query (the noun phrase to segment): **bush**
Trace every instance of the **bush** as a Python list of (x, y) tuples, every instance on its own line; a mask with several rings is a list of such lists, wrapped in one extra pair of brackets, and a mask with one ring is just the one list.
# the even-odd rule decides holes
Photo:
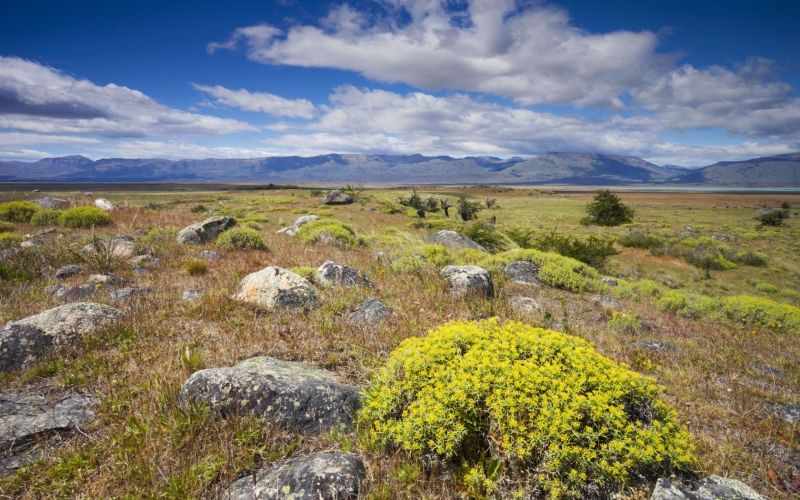
[(334, 219), (320, 219), (302, 225), (296, 235), (305, 243), (317, 243), (332, 244), (346, 248), (357, 246), (363, 243), (351, 227)]
[(783, 224), (783, 220), (786, 214), (783, 210), (779, 209), (771, 209), (765, 208), (759, 210), (756, 214), (755, 218), (761, 225), (768, 226), (779, 226)]
[(98, 226), (104, 226), (111, 223), (111, 218), (108, 213), (96, 207), (88, 206), (81, 206), (67, 209), (62, 212), (59, 217), (59, 224), (64, 227), (71, 228), (84, 228)]
[(40, 208), (39, 206), (33, 203), (24, 201), (9, 201), (11, 202), (0, 203), (0, 220), (15, 222), (29, 222), (31, 218)]
[(190, 212), (194, 214), (203, 213), (207, 212), (208, 210), (204, 205), (200, 204), (196, 205), (194, 205), (190, 210)]
[(229, 251), (249, 249), (260, 250), (266, 249), (266, 246), (258, 231), (248, 227), (235, 227), (221, 233), (217, 238), (216, 242), (222, 248)]
[(482, 208), (480, 202), (467, 200), (465, 196), (461, 195), (458, 200), (457, 205), (458, 214), (464, 222), (477, 218), (477, 214)]
[(609, 237), (599, 237), (595, 235), (591, 235), (586, 238), (581, 238), (564, 235), (560, 235), (555, 231), (537, 239), (533, 246), (538, 249), (544, 251), (556, 252), (561, 255), (578, 260), (598, 269), (604, 266), (606, 261), (609, 257), (618, 253), (614, 248), (614, 239)]
[(61, 214), (60, 210), (44, 208), (38, 211), (34, 214), (30, 220), (30, 223), (35, 226), (53, 226), (59, 224), (59, 218)]
[(498, 230), (494, 224), (488, 221), (480, 220), (465, 225), (459, 232), (463, 235), (478, 243), (492, 253), (500, 251), (508, 250), (517, 246), (511, 239)]
[(755, 251), (745, 251), (737, 253), (735, 258), (735, 262), (745, 265), (757, 267), (766, 267), (768, 263), (769, 259), (767, 255), (761, 252)]
[(619, 197), (607, 190), (602, 190), (597, 192), (592, 203), (586, 206), (586, 211), (589, 216), (582, 220), (583, 223), (604, 226), (614, 226), (632, 222), (634, 213), (633, 209), (622, 203)]
[(766, 293), (776, 293), (778, 292), (778, 288), (776, 286), (769, 283), (764, 282), (760, 282), (756, 284), (755, 288), (759, 291)]
[(15, 224), (8, 222), (0, 221), (0, 233), (7, 232), (13, 232), (16, 228)]
[(595, 269), (579, 261), (553, 253), (530, 249), (517, 249), (486, 257), (477, 262), (470, 262), (494, 271), (499, 272), (505, 265), (518, 260), (526, 260), (538, 265), (540, 269), (538, 279), (549, 286), (560, 288), (575, 292), (594, 291), (603, 287), (600, 281), (600, 276)]
[(199, 276), (203, 275), (207, 273), (208, 267), (207, 263), (201, 260), (192, 260), (187, 262), (185, 266), (187, 273), (191, 276)]
[(609, 327), (616, 332), (632, 334), (639, 330), (641, 326), (640, 322), (635, 315), (628, 313), (613, 311), (609, 322)]
[(19, 246), (19, 245), (23, 240), (22, 236), (15, 233), (9, 232), (0, 232), (0, 249), (6, 249)]
[(435, 267), (442, 267), (452, 263), (452, 258), (447, 248), (441, 245), (435, 244), (425, 244), (416, 252), (412, 255), (405, 255), (395, 260), (391, 265), (391, 271), (400, 273), (416, 271), (426, 266)]
[(632, 228), (618, 238), (617, 242), (624, 247), (635, 248), (651, 249), (664, 243), (662, 241), (658, 236), (653, 235), (647, 230), (639, 228)]
[(551, 497), (605, 497), (643, 476), (652, 478), (694, 466), (693, 447), (688, 432), (677, 423), (675, 411), (657, 398), (661, 392), (652, 380), (624, 368), (596, 352), (588, 342), (572, 336), (515, 322), (502, 324), (495, 320), (449, 323), (431, 331), (427, 337), (404, 339), (369, 386), (357, 421), (376, 444), (397, 447), (417, 455), (434, 455), (479, 466), (487, 457), (504, 468), (498, 473), (511, 483), (535, 480), (542, 492)]

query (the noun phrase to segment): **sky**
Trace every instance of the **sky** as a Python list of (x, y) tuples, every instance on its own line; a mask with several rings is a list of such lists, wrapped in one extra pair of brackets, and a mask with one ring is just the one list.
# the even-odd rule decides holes
[(662, 165), (701, 166), (716, 162), (800, 151), (800, 2), (793, 0), (730, 1), (693, 0), (635, 2), (619, 0), (565, 0), (557, 3), (528, 0), (359, 0), (350, 2), (270, 1), (65, 1), (6, 0), (0, 18), (0, 159), (36, 160), (45, 157), (75, 154), (91, 157), (226, 158), (337, 153), (374, 153), (513, 157), (559, 151), (633, 155)]

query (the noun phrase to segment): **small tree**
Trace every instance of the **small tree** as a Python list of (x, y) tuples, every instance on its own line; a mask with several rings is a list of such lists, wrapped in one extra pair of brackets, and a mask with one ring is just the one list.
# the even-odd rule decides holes
[(482, 208), (478, 202), (474, 202), (467, 200), (465, 196), (461, 195), (458, 202), (458, 213), (463, 221), (468, 221), (477, 218), (477, 214)]
[(424, 208), (426, 212), (434, 213), (439, 211), (439, 206), (436, 200), (433, 196), (431, 196), (426, 199)]
[(485, 204), (487, 209), (489, 209), (496, 208), (497, 200), (494, 198), (488, 198), (488, 196), (485, 200)]
[(441, 207), (444, 212), (446, 217), (449, 217), (449, 210), (452, 206), (450, 202), (447, 198), (440, 198), (440, 203)]
[(602, 190), (597, 192), (592, 203), (586, 206), (587, 217), (581, 220), (582, 223), (604, 226), (614, 226), (626, 223), (630, 223), (633, 220), (634, 210), (621, 202), (620, 198), (616, 194), (612, 193), (608, 190)]

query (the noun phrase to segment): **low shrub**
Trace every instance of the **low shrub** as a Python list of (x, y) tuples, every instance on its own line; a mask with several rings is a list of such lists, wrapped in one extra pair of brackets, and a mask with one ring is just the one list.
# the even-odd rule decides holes
[[(542, 493), (553, 498), (606, 497), (636, 480), (689, 469), (695, 464), (690, 434), (677, 422), (675, 411), (658, 399), (661, 389), (650, 379), (629, 370), (596, 352), (588, 342), (576, 337), (515, 322), (501, 323), (495, 320), (447, 323), (429, 332), (427, 336), (404, 339), (368, 387), (357, 422), (373, 442), (421, 456), (432, 455), (467, 464), (466, 480), (475, 479), (475, 471), (492, 470), (487, 476), (505, 480), (483, 483), (486, 490), (534, 481)], [(498, 497), (510, 493), (494, 491)]]
[(637, 332), (641, 326), (639, 319), (633, 314), (623, 312), (613, 311), (608, 323), (610, 328), (616, 332), (632, 334)]
[(3, 220), (13, 222), (21, 222), (25, 223), (29, 222), (31, 218), (40, 208), (39, 206), (33, 203), (25, 201), (10, 201), (8, 202), (0, 203), (0, 220)]
[(358, 237), (355, 231), (348, 225), (334, 219), (320, 219), (302, 225), (296, 235), (305, 243), (313, 244), (317, 243), (330, 244), (346, 248), (357, 246), (363, 244), (362, 240)]
[[(392, 262), (390, 269), (396, 273), (414, 272), (423, 268), (432, 267), (436, 268), (443, 267), (452, 263), (453, 259), (447, 248), (441, 245), (435, 244), (424, 244), (417, 251), (410, 255), (404, 255)], [(485, 256), (485, 253), (480, 252), (481, 256)]]
[(317, 268), (312, 267), (308, 266), (297, 266), (289, 269), (296, 274), (310, 281), (313, 281)]
[(190, 276), (200, 276), (206, 274), (208, 270), (208, 264), (204, 261), (195, 259), (190, 261), (185, 264), (185, 268), (187, 272)]
[(108, 213), (96, 207), (88, 206), (79, 206), (70, 208), (62, 211), (59, 217), (59, 224), (64, 227), (71, 228), (85, 228), (97, 226), (104, 226), (111, 223), (111, 218)]
[(767, 226), (779, 226), (783, 224), (783, 221), (787, 214), (782, 209), (773, 209), (766, 208), (758, 210), (754, 218), (762, 225)]
[(577, 260), (554, 253), (531, 249), (515, 249), (484, 258), (477, 262), (468, 262), (499, 272), (505, 265), (518, 260), (526, 260), (537, 264), (540, 268), (538, 279), (547, 285), (575, 292), (594, 291), (602, 288), (599, 273), (593, 268)]
[(38, 211), (31, 217), (30, 222), (32, 225), (41, 227), (42, 226), (51, 226), (58, 225), (61, 211), (54, 209), (50, 209), (46, 208)]
[(498, 230), (494, 224), (486, 220), (477, 220), (463, 226), (459, 231), (460, 234), (478, 243), (492, 253), (508, 250), (516, 247), (514, 241)]
[(23, 239), (21, 235), (11, 232), (0, 232), (0, 249), (6, 249), (19, 246)]
[(757, 267), (765, 267), (768, 265), (769, 259), (767, 255), (761, 252), (748, 250), (736, 254), (734, 261), (740, 264)]
[(617, 240), (618, 243), (624, 247), (635, 248), (651, 249), (662, 244), (663, 242), (658, 236), (651, 234), (648, 230), (640, 228), (632, 228), (621, 235)]
[(191, 207), (190, 212), (194, 214), (203, 213), (207, 212), (208, 210), (204, 205), (200, 204)]
[(578, 260), (598, 269), (604, 266), (608, 258), (618, 253), (614, 248), (614, 239), (610, 237), (604, 237), (593, 235), (586, 237), (578, 237), (558, 234), (555, 230), (539, 238), (533, 244), (534, 248), (544, 251), (555, 252), (561, 255)]
[(7, 232), (11, 232), (15, 231), (16, 227), (16, 225), (12, 223), (3, 221), (0, 221), (0, 233)]
[(782, 331), (789, 331), (800, 334), (800, 308), (788, 304), (777, 302), (768, 298), (751, 296), (731, 296), (719, 299), (719, 311), (724, 317), (740, 323), (767, 327), (771, 329)]
[(755, 287), (758, 291), (766, 293), (776, 293), (778, 292), (778, 288), (776, 286), (769, 283), (763, 282), (758, 282)]
[(250, 249), (259, 250), (265, 250), (266, 246), (259, 232), (253, 228), (240, 226), (228, 230), (221, 233), (217, 238), (216, 242), (222, 248), (229, 251)]

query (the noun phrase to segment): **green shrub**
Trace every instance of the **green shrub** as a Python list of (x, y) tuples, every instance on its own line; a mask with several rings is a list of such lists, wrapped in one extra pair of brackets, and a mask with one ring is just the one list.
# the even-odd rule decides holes
[(258, 231), (248, 227), (235, 227), (220, 234), (217, 238), (216, 242), (222, 248), (229, 251), (249, 249), (260, 250), (266, 249), (266, 246)]
[(0, 249), (6, 249), (14, 247), (18, 247), (23, 240), (22, 236), (18, 234), (10, 232), (0, 232)]
[(489, 251), (493, 253), (510, 249), (515, 247), (516, 245), (510, 238), (498, 230), (494, 224), (486, 220), (477, 220), (465, 225), (460, 229), (459, 233), (473, 240), (481, 245)]
[(759, 267), (767, 267), (769, 259), (767, 255), (761, 252), (755, 251), (744, 251), (736, 254), (734, 261), (741, 264), (750, 266)]
[(776, 330), (800, 333), (800, 308), (763, 297), (745, 296), (731, 296), (720, 299), (719, 310), (726, 318), (740, 323), (759, 326), (764, 326)]
[(602, 190), (597, 192), (592, 203), (586, 206), (587, 217), (581, 221), (583, 223), (604, 226), (614, 226), (629, 223), (633, 220), (634, 211), (628, 206), (622, 203), (619, 197), (608, 190)]
[(39, 206), (33, 203), (24, 201), (9, 201), (11, 202), (0, 203), (0, 220), (15, 222), (29, 222), (31, 218), (40, 208)]
[(759, 210), (754, 218), (762, 225), (767, 226), (778, 226), (782, 225), (786, 214), (782, 209), (774, 209), (764, 208)]
[(578, 260), (596, 268), (602, 268), (609, 257), (618, 253), (614, 248), (614, 239), (611, 237), (602, 237), (594, 235), (590, 235), (584, 238), (558, 234), (555, 230), (550, 233), (537, 239), (533, 245), (536, 248), (543, 251), (555, 252), (561, 255)]
[(59, 224), (59, 218), (61, 214), (60, 210), (44, 208), (38, 211), (31, 217), (30, 223), (35, 226), (53, 226)]
[(308, 266), (297, 266), (289, 269), (296, 274), (310, 281), (313, 281), (317, 268), (312, 267)]
[(652, 234), (647, 230), (639, 228), (632, 228), (627, 231), (618, 238), (617, 242), (624, 247), (635, 248), (651, 249), (660, 245), (664, 242), (657, 236)]
[(0, 233), (7, 232), (11, 232), (15, 231), (16, 227), (16, 225), (12, 223), (3, 221), (0, 221)]
[(203, 213), (207, 212), (208, 210), (204, 205), (200, 204), (196, 205), (194, 205), (190, 210), (190, 212), (194, 214)]
[(763, 282), (758, 282), (755, 287), (758, 291), (766, 293), (776, 293), (778, 292), (778, 288), (776, 286), (769, 283)]
[(61, 212), (59, 219), (59, 224), (64, 227), (71, 228), (84, 228), (98, 226), (104, 226), (111, 223), (111, 218), (108, 213), (96, 207), (88, 206), (81, 206), (67, 209)]
[(187, 272), (190, 276), (200, 276), (206, 274), (208, 269), (208, 264), (204, 261), (195, 259), (190, 261), (186, 263), (185, 268)]
[[(410, 255), (404, 255), (392, 262), (391, 266), (391, 270), (398, 273), (413, 272), (417, 271), (423, 268), (428, 268), (432, 267), (436, 268), (443, 267), (453, 262), (453, 260), (448, 249), (442, 245), (434, 244), (424, 244), (416, 252)], [(485, 256), (485, 253), (481, 252), (481, 256)]]
[(503, 266), (518, 260), (526, 260), (537, 264), (540, 268), (538, 279), (547, 285), (575, 292), (594, 291), (603, 287), (600, 281), (600, 276), (595, 269), (579, 261), (553, 253), (530, 249), (516, 249), (490, 256), (486, 256), (478, 262), (464, 262), (475, 264), (497, 272), (501, 271)]
[(315, 243), (334, 244), (334, 245), (347, 248), (357, 246), (362, 244), (362, 240), (358, 237), (352, 227), (334, 219), (320, 219), (302, 225), (296, 235), (305, 243)]
[(609, 320), (609, 327), (613, 330), (622, 333), (632, 334), (637, 332), (641, 326), (639, 319), (633, 314), (623, 312), (613, 311), (610, 319)]
[(587, 341), (572, 336), (515, 322), (501, 323), (495, 320), (447, 323), (422, 338), (412, 337), (403, 341), (369, 385), (357, 422), (375, 444), (396, 447), (419, 456), (434, 455), (447, 459), (459, 459), (471, 467), (466, 479), (475, 479), (475, 468), (490, 459), (490, 472), (494, 470), (509, 483), (535, 481), (543, 493), (553, 498), (606, 497), (644, 476), (651, 478), (691, 468), (695, 463), (690, 435), (677, 421), (675, 411), (658, 399), (660, 389), (652, 380), (624, 368), (596, 352)]

